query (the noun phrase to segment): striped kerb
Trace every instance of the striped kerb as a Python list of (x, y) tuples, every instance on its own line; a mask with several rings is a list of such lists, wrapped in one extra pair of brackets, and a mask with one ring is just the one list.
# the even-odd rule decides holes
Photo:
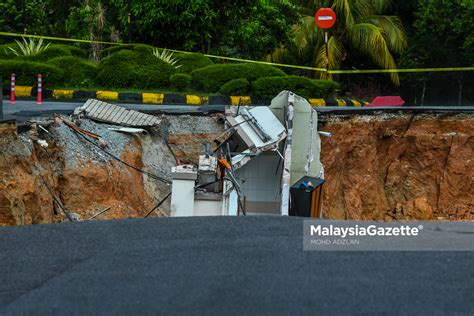
[(104, 100), (113, 101), (117, 101), (119, 96), (119, 93), (114, 91), (97, 91), (96, 94), (97, 99)]
[(308, 100), (311, 105), (314, 106), (318, 107), (322, 107), (326, 106), (326, 103), (324, 99), (310, 99)]
[(249, 96), (231, 96), (231, 105), (239, 105), (239, 100), (241, 105), (250, 105), (251, 103), (251, 97)]
[(73, 99), (74, 95), (74, 90), (53, 90), (52, 95), (54, 99)]
[(18, 97), (31, 97), (31, 92), (33, 87), (29, 86), (16, 86), (15, 89), (15, 96)]
[(186, 95), (186, 104), (189, 105), (200, 105), (202, 104), (202, 100), (200, 96), (192, 95)]
[(142, 96), (143, 103), (156, 104), (163, 104), (164, 96), (164, 94), (148, 93), (143, 93)]

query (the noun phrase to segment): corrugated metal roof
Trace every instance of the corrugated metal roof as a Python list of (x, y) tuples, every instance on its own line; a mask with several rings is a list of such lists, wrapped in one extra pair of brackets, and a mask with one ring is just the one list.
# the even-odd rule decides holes
[(83, 113), (89, 118), (99, 121), (115, 124), (126, 126), (143, 127), (159, 125), (161, 121), (161, 119), (152, 115), (141, 113), (133, 110), (129, 110), (123, 107), (94, 99), (88, 99), (84, 105), (75, 110), (75, 114)]

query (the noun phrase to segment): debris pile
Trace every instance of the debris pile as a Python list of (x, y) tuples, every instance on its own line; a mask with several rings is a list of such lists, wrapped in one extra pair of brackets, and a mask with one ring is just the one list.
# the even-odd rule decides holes
[[(0, 225), (13, 225), (47, 223), (74, 220), (128, 218), (145, 217), (170, 191), (170, 170), (176, 163), (176, 158), (166, 140), (169, 136), (168, 130), (177, 130), (173, 117), (169, 121), (164, 117), (153, 117), (155, 125), (136, 128), (125, 128), (121, 125), (106, 124), (89, 119), (86, 112), (77, 112), (71, 117), (56, 116), (56, 118), (32, 120), (20, 128), (24, 132), (16, 133), (16, 126), (10, 127), (15, 123), (1, 124), (3, 129), (0, 138)], [(165, 216), (169, 214), (169, 201), (165, 201), (159, 208), (155, 208), (149, 216)], [(211, 116), (206, 120), (215, 121)]]

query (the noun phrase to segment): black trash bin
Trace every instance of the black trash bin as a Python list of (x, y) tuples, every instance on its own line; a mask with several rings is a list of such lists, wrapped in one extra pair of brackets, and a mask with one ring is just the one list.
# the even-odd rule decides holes
[(290, 194), (291, 198), (290, 205), (290, 216), (309, 217), (318, 218), (321, 216), (322, 196), (322, 190), (325, 180), (315, 177), (305, 176), (297, 181), (290, 189)]

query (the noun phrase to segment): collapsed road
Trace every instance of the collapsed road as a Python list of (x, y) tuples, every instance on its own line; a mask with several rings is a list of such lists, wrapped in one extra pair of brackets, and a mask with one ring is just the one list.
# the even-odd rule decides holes
[[(170, 193), (171, 169), (177, 165), (199, 165), (199, 156), (206, 153), (206, 144), (212, 144), (223, 133), (225, 117), (220, 113), (195, 116), (157, 114), (160, 123), (155, 126), (140, 129), (102, 122), (84, 116), (70, 117), (64, 114), (28, 119), (17, 128), (15, 123), (3, 123), (0, 129), (0, 225), (16, 225), (59, 222), (73, 220), (93, 220), (170, 215), (170, 202), (167, 198)], [(388, 113), (373, 112), (368, 115), (336, 113), (319, 113), (318, 129), (332, 133), (332, 137), (323, 137), (321, 155), (326, 180), (323, 207), (325, 217), (335, 219), (376, 219), (381, 220), (404, 219), (472, 219), (474, 206), (474, 163), (472, 159), (474, 146), (474, 115), (469, 113)]]

